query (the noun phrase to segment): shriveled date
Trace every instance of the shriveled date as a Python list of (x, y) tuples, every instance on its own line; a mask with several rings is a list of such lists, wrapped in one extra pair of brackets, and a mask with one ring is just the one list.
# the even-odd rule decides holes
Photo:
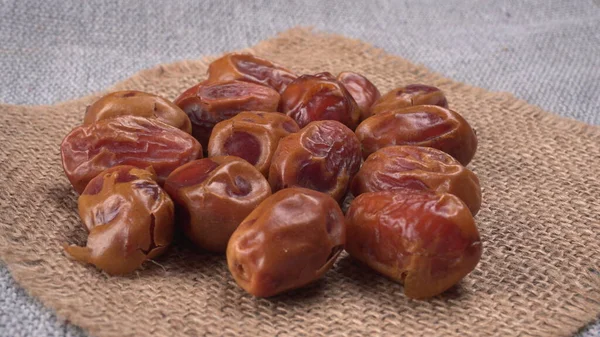
[(175, 100), (175, 104), (185, 111), (192, 123), (192, 134), (202, 145), (206, 150), (213, 127), (219, 122), (233, 117), (242, 111), (264, 111), (268, 112), (277, 111), (280, 97), (279, 93), (270, 87), (243, 81), (223, 81), (219, 82), (205, 81), (190, 88), (184, 92)]
[(360, 109), (346, 88), (329, 73), (324, 72), (314, 75), (304, 75), (291, 82), (281, 96), (280, 111), (291, 117), (302, 127), (313, 121), (326, 120), (333, 120), (341, 122), (353, 130), (358, 124), (360, 117)]
[(302, 188), (291, 188), (277, 192), (263, 202), (247, 217), (233, 234), (227, 246), (227, 260), (229, 268), (238, 285), (254, 296), (265, 297), (272, 296), (291, 289), (301, 287), (320, 278), (331, 267), (342, 250), (345, 240), (345, 227), (343, 214), (337, 202), (326, 194)]
[(266, 179), (257, 169), (247, 162), (237, 157), (229, 156), (217, 156), (193, 161), (181, 166), (170, 174), (165, 183), (165, 189), (172, 197), (178, 207), (177, 212), (184, 232), (191, 241), (201, 248), (217, 252), (224, 252), (231, 235), (246, 216), (271, 194), (271, 189)]
[(408, 297), (421, 299), (438, 295), (453, 286), (474, 269), (480, 258), (482, 251), (482, 246), (479, 234), (470, 211), (458, 197), (446, 193), (438, 194), (431, 191), (399, 190), (363, 193), (352, 202), (346, 215), (347, 235), (346, 249), (349, 254), (384, 275), (404, 285), (404, 292)]
[(380, 149), (369, 156), (353, 179), (351, 189), (354, 197), (363, 193), (408, 188), (420, 190), (431, 190), (440, 193), (451, 193), (460, 198), (469, 208), (474, 216), (478, 213), (481, 203), (481, 190), (478, 178), (473, 172), (463, 166), (455, 159), (444, 152), (430, 147), (410, 146), (391, 146)]
[(340, 73), (337, 78), (339, 82), (341, 82), (351, 95), (356, 102), (360, 110), (361, 121), (371, 116), (370, 111), (371, 106), (382, 96), (376, 86), (364, 76), (354, 72), (345, 71)]
[(243, 112), (230, 119), (218, 123), (214, 128), (209, 141), (208, 150), (209, 157), (224, 155), (228, 155), (237, 156), (244, 159), (254, 166), (266, 177), (268, 173), (272, 157), (276, 149), (280, 139), (292, 133), (298, 132), (299, 128), (295, 121), (290, 117), (280, 113), (257, 112)]
[(81, 193), (89, 181), (106, 169), (118, 165), (131, 165), (141, 168), (151, 167), (156, 171), (158, 183), (162, 183), (171, 171), (189, 161), (202, 157), (202, 147), (191, 135), (155, 119), (151, 119), (135, 116), (120, 116), (109, 119), (101, 120), (95, 123), (78, 127), (71, 131), (64, 139), (61, 145), (61, 152), (63, 168), (69, 180), (77, 192)]
[(174, 206), (172, 201), (155, 180), (156, 176), (152, 170), (146, 170), (122, 164), (106, 170), (90, 181), (78, 200), (79, 213), (84, 226), (89, 233), (86, 246), (65, 246), (66, 252), (78, 261), (92, 264), (110, 274), (126, 274), (140, 267), (144, 261), (157, 257), (163, 253), (172, 242), (174, 229)]
[(288, 84), (298, 77), (292, 71), (272, 62), (250, 54), (242, 54), (232, 53), (224, 56), (216, 60), (209, 65), (208, 71), (209, 81), (220, 81), (239, 80), (251, 82), (268, 86), (280, 93), (284, 91)]
[(441, 150), (451, 155), (463, 165), (467, 165), (475, 154), (477, 146), (477, 138), (472, 128), (462, 116), (455, 111), (432, 105), (416, 106), (379, 114), (370, 117), (361, 123), (356, 130), (356, 134), (361, 142), (364, 158), (381, 148), (394, 145), (411, 145), (431, 147)]
[(131, 115), (149, 118), (154, 118), (188, 133), (192, 132), (191, 122), (185, 112), (171, 102), (159, 96), (139, 91), (128, 90), (115, 92), (106, 95), (101, 98), (88, 107), (86, 111), (83, 124), (88, 125), (101, 120), (124, 115)]
[(273, 157), (269, 173), (269, 181), (274, 191), (295, 186), (308, 188), (328, 194), (338, 201), (342, 200), (352, 178), (359, 169), (361, 161), (360, 144), (354, 133), (341, 123), (330, 120), (312, 122), (298, 132), (281, 139)]
[(394, 89), (382, 96), (371, 106), (371, 114), (378, 114), (412, 106), (423, 105), (436, 105), (444, 108), (448, 108), (448, 103), (444, 94), (439, 88), (432, 86), (421, 84), (413, 84)]

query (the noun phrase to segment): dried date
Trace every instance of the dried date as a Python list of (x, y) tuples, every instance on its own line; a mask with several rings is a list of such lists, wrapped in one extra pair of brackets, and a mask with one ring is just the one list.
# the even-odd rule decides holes
[(456, 196), (447, 193), (439, 194), (431, 191), (397, 190), (393, 191), (372, 192), (361, 194), (351, 204), (346, 216), (347, 236), (346, 249), (350, 255), (382, 274), (404, 285), (404, 292), (408, 297), (421, 299), (438, 295), (453, 286), (474, 269), (480, 259), (482, 248), (480, 237), (471, 213), (464, 203)]
[(155, 119), (151, 119), (135, 116), (119, 116), (76, 128), (69, 133), (61, 143), (61, 152), (63, 168), (70, 182), (78, 193), (82, 192), (90, 180), (106, 169), (118, 165), (131, 165), (141, 168), (152, 167), (157, 174), (158, 183), (164, 182), (165, 178), (176, 168), (189, 161), (202, 157), (202, 147), (191, 135)]
[(236, 282), (245, 290), (254, 296), (269, 297), (291, 289), (301, 287), (318, 279), (331, 267), (343, 249), (345, 238), (344, 216), (337, 202), (326, 194), (302, 188), (291, 188), (277, 192), (263, 202), (247, 217), (233, 234), (227, 246), (227, 260), (229, 268)]
[(337, 80), (343, 84), (356, 102), (360, 110), (361, 121), (367, 118), (371, 115), (370, 111), (371, 107), (381, 96), (380, 92), (374, 84), (365, 77), (357, 73), (347, 71), (338, 74)]
[(444, 108), (448, 108), (448, 103), (444, 94), (439, 88), (432, 86), (420, 84), (412, 84), (404, 87), (394, 89), (382, 96), (372, 105), (371, 110), (372, 115), (418, 105), (436, 105)]

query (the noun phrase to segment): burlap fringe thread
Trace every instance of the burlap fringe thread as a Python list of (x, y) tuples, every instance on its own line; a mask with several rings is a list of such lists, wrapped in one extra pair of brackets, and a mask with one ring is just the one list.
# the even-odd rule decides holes
[[(430, 301), (412, 301), (403, 296), (402, 287), (372, 272), (344, 255), (324, 279), (306, 288), (271, 299), (254, 299), (238, 288), (229, 275), (223, 257), (193, 251), (185, 247), (176, 248), (159, 261), (161, 266), (149, 263), (136, 274), (126, 277), (109, 277), (92, 268), (69, 260), (61, 251), (61, 243), (85, 243), (85, 235), (76, 213), (76, 198), (61, 170), (58, 143), (81, 120), (84, 107), (103, 93), (51, 106), (0, 106), (0, 182), (0, 256), (21, 285), (62, 317), (100, 337), (127, 336), (380, 336), (569, 336), (600, 314), (600, 303), (600, 128), (555, 116), (505, 93), (495, 93), (457, 83), (362, 42), (298, 27), (247, 50), (288, 66), (300, 73), (353, 70), (366, 74), (384, 92), (396, 86), (417, 82), (439, 86), (448, 94), (450, 105), (463, 114), (478, 131), (480, 146), (471, 167), (479, 176), (483, 185), (484, 205), (476, 219), (485, 243), (483, 259), (477, 269), (454, 290)], [(211, 57), (196, 61), (186, 61), (145, 70), (107, 90), (138, 89), (172, 97), (203, 78)]]

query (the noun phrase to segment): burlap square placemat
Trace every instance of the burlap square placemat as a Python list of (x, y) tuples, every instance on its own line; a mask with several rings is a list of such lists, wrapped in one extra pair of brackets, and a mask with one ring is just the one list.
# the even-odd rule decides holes
[[(439, 86), (446, 92), (452, 107), (463, 114), (478, 132), (479, 150), (470, 167), (482, 180), (484, 203), (476, 219), (485, 244), (481, 264), (455, 289), (430, 301), (411, 301), (403, 295), (401, 286), (371, 272), (344, 255), (324, 279), (307, 288), (270, 299), (255, 299), (237, 287), (227, 271), (224, 257), (180, 248), (172, 249), (166, 256), (127, 277), (110, 277), (91, 267), (69, 260), (62, 251), (61, 243), (85, 243), (85, 236), (76, 211), (76, 197), (62, 171), (58, 146), (65, 135), (82, 120), (84, 108), (102, 94), (50, 106), (0, 106), (0, 256), (19, 283), (60, 315), (97, 336), (211, 336), (215, 335), (284, 336), (570, 336), (600, 313), (600, 128), (555, 116), (504, 93), (494, 93), (457, 83), (356, 40), (296, 28), (247, 50), (287, 66), (300, 73), (353, 70), (366, 74), (384, 92), (397, 86), (417, 82)], [(138, 89), (172, 97), (204, 78), (209, 58), (159, 66), (141, 72), (109, 90)]]

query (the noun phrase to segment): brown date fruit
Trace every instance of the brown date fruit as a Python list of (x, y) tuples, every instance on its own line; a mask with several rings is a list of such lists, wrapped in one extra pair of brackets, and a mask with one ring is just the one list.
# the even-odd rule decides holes
[(468, 206), (474, 216), (478, 213), (481, 203), (481, 190), (478, 178), (473, 172), (463, 166), (455, 159), (444, 152), (430, 147), (410, 146), (391, 146), (380, 149), (369, 156), (353, 179), (351, 189), (354, 197), (363, 193), (407, 188), (421, 190), (430, 190), (440, 193), (449, 193), (457, 196)]
[(357, 197), (351, 204), (346, 216), (347, 236), (345, 248), (350, 255), (382, 274), (404, 285), (404, 294), (411, 298), (422, 299), (438, 295), (453, 286), (473, 270), (478, 263), (482, 252), (482, 246), (479, 234), (470, 211), (459, 198), (451, 194), (412, 190), (398, 191), (366, 192)]
[(98, 121), (124, 115), (131, 115), (149, 118), (155, 118), (167, 124), (175, 127), (187, 133), (191, 134), (192, 128), (191, 123), (186, 113), (173, 103), (159, 96), (139, 91), (128, 90), (115, 92), (106, 95), (87, 107), (83, 123), (84, 125), (88, 125)]
[(342, 250), (345, 242), (345, 231), (344, 216), (337, 202), (326, 194), (302, 188), (290, 188), (278, 192), (269, 197), (247, 216), (230, 238), (227, 248), (227, 260), (229, 268), (237, 284), (250, 294), (260, 297), (269, 297), (310, 283), (320, 278), (333, 264)]
[(319, 191), (328, 194), (338, 201), (342, 200), (353, 177), (359, 169), (361, 161), (360, 144), (354, 133), (341, 123), (330, 120), (312, 122), (298, 132), (281, 139), (272, 159), (269, 175), (269, 182), (274, 191), (291, 187), (303, 187)]
[(412, 106), (423, 105), (436, 105), (444, 108), (448, 108), (447, 100), (443, 92), (437, 87), (420, 84), (412, 84), (404, 87), (394, 89), (379, 98), (371, 107), (371, 115), (382, 113)]
[(152, 169), (146, 170), (126, 165), (122, 165), (107, 169), (90, 181), (78, 200), (79, 213), (85, 228), (89, 232), (86, 246), (64, 246), (66, 252), (78, 261), (92, 264), (111, 275), (127, 274), (140, 267), (144, 261), (157, 257), (163, 253), (172, 242), (174, 229), (174, 205), (170, 198), (155, 181), (156, 176)]
[(376, 86), (365, 77), (357, 73), (346, 71), (338, 74), (337, 80), (343, 84), (356, 102), (360, 110), (361, 121), (371, 116), (370, 111), (371, 106), (382, 96)]
[(465, 166), (470, 162), (476, 151), (477, 145), (477, 139), (473, 130), (466, 120), (457, 112), (437, 106), (421, 105), (397, 110), (390, 112), (373, 115), (361, 123), (356, 129), (356, 133), (362, 145), (363, 157), (367, 158), (370, 154), (381, 148), (394, 145), (410, 145), (432, 147), (444, 151), (452, 156)]
[(298, 132), (299, 128), (295, 121), (290, 117), (280, 113), (257, 112), (243, 112), (230, 119), (218, 123), (214, 128), (209, 141), (208, 150), (209, 157), (224, 155), (230, 155), (240, 157), (256, 167), (267, 178), (272, 157), (276, 149), (280, 139), (292, 133)]
[(204, 249), (216, 252), (225, 252), (230, 236), (246, 216), (264, 200), (271, 195), (271, 189), (266, 179), (257, 169), (247, 162), (237, 157), (229, 156), (218, 156), (190, 162), (178, 168), (170, 174), (165, 183), (165, 189), (177, 204), (177, 213), (186, 236), (198, 246)]
[(251, 82), (268, 86), (280, 93), (284, 91), (288, 84), (298, 77), (290, 70), (266, 60), (250, 54), (228, 54), (214, 61), (209, 65), (208, 72), (208, 81), (223, 81), (238, 80)]
[(202, 157), (202, 147), (191, 135), (155, 119), (126, 115), (98, 121), (92, 124), (80, 126), (72, 130), (64, 139), (61, 144), (61, 152), (63, 168), (70, 182), (78, 193), (82, 192), (90, 180), (106, 169), (118, 165), (131, 165), (141, 168), (152, 166), (157, 175), (157, 181), (162, 184), (167, 176), (176, 168), (189, 161)]
[(231, 118), (242, 111), (263, 111), (268, 112), (277, 111), (280, 95), (273, 88), (253, 83), (241, 81), (234, 81), (214, 82), (204, 81), (190, 88), (181, 94), (175, 101), (176, 105), (186, 112), (192, 123), (192, 134), (202, 145), (206, 150), (213, 127), (219, 122)]
[(291, 82), (281, 96), (280, 111), (293, 118), (301, 128), (313, 121), (326, 120), (335, 120), (344, 124), (353, 130), (357, 126), (360, 119), (360, 109), (346, 88), (329, 73), (324, 72), (314, 75), (304, 75)]

